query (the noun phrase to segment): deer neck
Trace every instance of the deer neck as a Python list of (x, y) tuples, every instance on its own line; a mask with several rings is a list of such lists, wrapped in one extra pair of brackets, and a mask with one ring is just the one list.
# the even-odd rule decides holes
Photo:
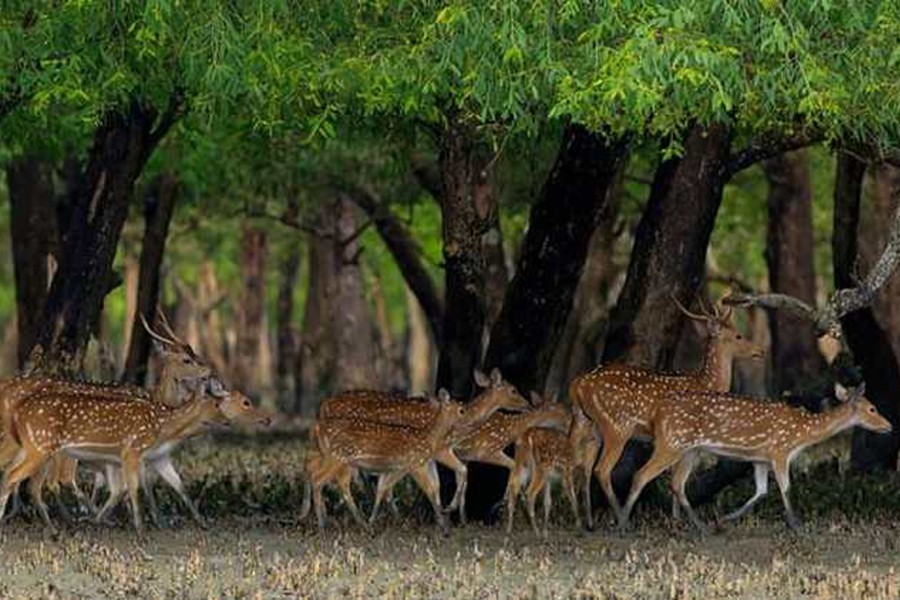
[(217, 410), (215, 403), (206, 398), (192, 400), (180, 407), (173, 409), (165, 420), (160, 432), (160, 441), (167, 441), (184, 439), (200, 432), (203, 428), (206, 421), (212, 418)]
[(810, 421), (804, 440), (804, 445), (810, 445), (818, 443), (852, 427), (856, 424), (853, 405), (848, 402), (836, 408), (822, 413), (814, 414), (804, 413), (804, 417)]
[(174, 376), (171, 368), (165, 363), (160, 371), (159, 378), (151, 392), (151, 399), (158, 404), (172, 406), (176, 404), (175, 400), (178, 396), (178, 382)]
[(728, 392), (731, 386), (733, 358), (722, 339), (714, 336), (709, 341), (699, 375), (706, 389), (719, 392)]
[(513, 428), (513, 439), (518, 438), (528, 430), (537, 427), (554, 427), (558, 421), (556, 415), (544, 413), (538, 411), (524, 415), (518, 420)]

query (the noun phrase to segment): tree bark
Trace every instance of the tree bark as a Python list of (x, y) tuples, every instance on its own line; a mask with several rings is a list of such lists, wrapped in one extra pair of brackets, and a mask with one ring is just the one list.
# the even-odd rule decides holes
[(705, 255), (727, 177), (726, 166), (732, 133), (726, 126), (712, 125), (705, 129), (695, 125), (685, 140), (683, 157), (666, 161), (659, 166), (653, 181), (647, 206), (637, 229), (626, 281), (618, 302), (613, 310), (604, 352), (604, 362), (623, 360), (633, 364), (662, 369), (670, 367), (685, 318), (671, 298), (676, 297), (684, 305), (690, 305), (704, 275)]
[(488, 368), (498, 367), (506, 378), (523, 391), (542, 390), (556, 350), (558, 341), (571, 309), (573, 297), (583, 270), (590, 240), (608, 205), (609, 192), (628, 147), (623, 140), (608, 140), (577, 125), (568, 125), (556, 161), (531, 212), (528, 229), (514, 277), (507, 292), (500, 315), (493, 329), (485, 363)]
[[(880, 165), (870, 171), (872, 185), (869, 204), (863, 207), (860, 217), (860, 230), (867, 233), (859, 239), (859, 252), (862, 271), (867, 272), (871, 270), (888, 240), (892, 218), (900, 198), (900, 168), (888, 165)], [(894, 276), (885, 285), (873, 302), (875, 316), (890, 338), (895, 356), (900, 356), (900, 278)]]
[[(900, 407), (897, 402), (900, 397), (900, 370), (889, 339), (876, 320), (871, 307), (866, 307), (844, 316), (841, 320), (844, 335), (867, 385), (867, 396), (877, 408), (894, 426), (894, 431), (888, 435), (875, 434), (856, 427), (853, 434), (851, 464), (854, 469), (865, 471), (877, 469), (895, 469), (900, 441)], [(861, 192), (866, 165), (852, 155), (840, 154), (837, 161), (832, 248), (836, 289), (855, 287), (855, 267), (858, 251), (858, 232)]]
[(307, 292), (303, 318), (298, 360), (300, 408), (303, 416), (314, 416), (320, 398), (334, 390), (331, 378), (335, 359), (335, 342), (329, 308), (336, 300), (336, 281), (335, 242), (333, 237), (325, 232), (334, 232), (334, 216), (332, 211), (322, 207), (316, 220), (316, 229), (323, 233), (309, 233), (307, 237), (308, 259)]
[(74, 372), (80, 370), (85, 348), (92, 332), (96, 331), (105, 297), (109, 291), (117, 285), (112, 268), (120, 234), (126, 218), (134, 184), (154, 148), (173, 122), (181, 102), (173, 97), (173, 104), (154, 129), (157, 111), (151, 106), (133, 100), (126, 110), (112, 110), (105, 115), (96, 131), (86, 167), (70, 198), (71, 214), (59, 259), (59, 267), (50, 289), (36, 340), (40, 350), (30, 358), (42, 370)]
[[(816, 284), (815, 280), (811, 190), (808, 159), (805, 150), (779, 156), (763, 163), (763, 169), (769, 184), (767, 249), (766, 253), (771, 291), (791, 295), (812, 305), (816, 304)], [(775, 391), (779, 396), (782, 391), (801, 391), (809, 388), (821, 375), (824, 364), (818, 349), (814, 325), (811, 321), (785, 311), (771, 310), (768, 313), (771, 333)]]
[(265, 273), (268, 250), (267, 236), (265, 230), (246, 220), (242, 225), (241, 252), (242, 293), (237, 314), (237, 340), (235, 356), (235, 385), (247, 393), (260, 394), (270, 373), (265, 372), (262, 363), (263, 345), (267, 343), (267, 332), (265, 326), (265, 306), (266, 296)]
[(46, 301), (49, 283), (48, 260), (56, 244), (57, 231), (51, 165), (34, 157), (23, 157), (11, 161), (7, 167), (7, 177), (10, 205), (10, 228), (15, 282), (18, 330), (17, 357), (19, 368), (23, 367), (34, 342)]
[(356, 207), (348, 197), (341, 195), (334, 207), (336, 219), (334, 252), (335, 270), (337, 274), (335, 302), (330, 307), (333, 322), (332, 329), (336, 339), (335, 387), (340, 390), (380, 388), (375, 368), (377, 358), (375, 334), (371, 312), (366, 297), (365, 284), (359, 257), (361, 249), (358, 243), (358, 224)]
[(293, 322), (295, 308), (294, 293), (299, 275), (301, 259), (299, 242), (291, 241), (280, 263), (279, 269), (280, 277), (277, 305), (276, 325), (277, 331), (276, 387), (279, 409), (289, 414), (298, 413), (300, 408), (297, 386), (295, 380), (298, 351), (298, 334)]
[(485, 265), (482, 238), (488, 230), (497, 206), (490, 183), (489, 161), (474, 139), (474, 132), (464, 124), (453, 120), (443, 135), (439, 159), (444, 191), (442, 202), (443, 251), (445, 267), (445, 306), (437, 378), (437, 385), (446, 389), (456, 398), (470, 398), (473, 390), (473, 371), (479, 365), (482, 355), (482, 340), (486, 314), (484, 291)]
[(158, 175), (150, 185), (145, 196), (143, 210), (145, 226), (141, 249), (138, 286), (128, 351), (123, 377), (124, 381), (143, 386), (147, 376), (147, 367), (152, 345), (152, 340), (144, 328), (141, 319), (142, 314), (148, 323), (153, 322), (153, 317), (160, 299), (161, 281), (161, 269), (171, 221), (177, 200), (179, 183), (177, 177), (171, 173), (167, 172)]

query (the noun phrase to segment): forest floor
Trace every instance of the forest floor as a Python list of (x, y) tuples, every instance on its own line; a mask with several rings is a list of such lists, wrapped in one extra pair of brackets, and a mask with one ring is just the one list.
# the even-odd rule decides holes
[[(819, 472), (797, 477), (793, 495), (806, 522), (801, 532), (789, 532), (783, 524), (776, 492), (753, 515), (719, 533), (703, 536), (664, 515), (665, 496), (659, 489), (652, 491), (649, 504), (639, 507), (634, 530), (621, 535), (605, 522), (593, 533), (574, 531), (566, 505), (556, 503), (555, 525), (545, 541), (534, 536), (520, 512), (515, 532), (506, 537), (501, 526), (454, 527), (446, 538), (429, 521), (426, 509), (405, 510), (400, 522), (385, 514), (370, 534), (348, 522), (346, 511), (332, 503), (335, 526), (320, 534), (311, 521), (300, 523), (295, 516), (301, 494), (299, 472), (303, 450), (299, 442), (271, 441), (247, 446), (198, 444), (178, 458), (210, 524), (206, 531), (173, 515), (161, 529), (152, 528), (142, 540), (124, 525), (116, 528), (64, 523), (55, 535), (24, 515), (0, 527), (0, 598), (571, 598), (895, 598), (900, 596), (900, 528), (893, 514), (900, 514), (897, 478), (893, 475), (875, 480), (828, 477)], [(165, 513), (178, 513), (174, 497), (158, 487)], [(750, 491), (745, 486), (732, 494), (737, 497)]]

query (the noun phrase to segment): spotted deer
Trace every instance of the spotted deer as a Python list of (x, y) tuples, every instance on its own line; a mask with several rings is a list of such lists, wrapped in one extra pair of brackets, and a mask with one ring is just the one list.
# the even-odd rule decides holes
[[(662, 374), (651, 369), (620, 364), (602, 365), (574, 379), (570, 387), (570, 398), (591, 420), (600, 439), (595, 441), (598, 446), (602, 439), (602, 450), (596, 465), (584, 463), (582, 467), (584, 478), (588, 482), (592, 466), (603, 491), (617, 518), (622, 522), (622, 511), (612, 486), (611, 474), (628, 441), (633, 438), (652, 440), (657, 403), (671, 391), (692, 389), (726, 392), (730, 389), (733, 358), (762, 358), (766, 352), (763, 347), (742, 335), (731, 322), (732, 308), (723, 308), (725, 295), (713, 307), (711, 312), (703, 308), (703, 314), (692, 313), (675, 300), (680, 310), (691, 319), (704, 326), (709, 339), (703, 362), (698, 371), (686, 374)], [(588, 528), (594, 527), (589, 484), (583, 487)]]
[(704, 526), (694, 512), (685, 493), (685, 486), (701, 450), (729, 459), (753, 462), (756, 488), (752, 497), (742, 506), (726, 516), (725, 521), (739, 518), (767, 493), (768, 475), (771, 470), (781, 493), (787, 523), (792, 529), (800, 526), (789, 501), (790, 463), (806, 448), (855, 426), (881, 433), (890, 433), (892, 426), (864, 396), (864, 386), (851, 391), (837, 384), (836, 393), (841, 405), (821, 413), (814, 413), (773, 400), (740, 397), (722, 393), (686, 391), (671, 393), (660, 400), (654, 426), (654, 451), (648, 462), (636, 473), (624, 510), (625, 522), (644, 486), (671, 466), (676, 465), (671, 481), (672, 491), (695, 525), (703, 531)]
[[(138, 500), (142, 464), (147, 463), (160, 470), (175, 444), (189, 434), (219, 418), (220, 413), (229, 420), (245, 418), (250, 407), (248, 399), (231, 393), (223, 398), (197, 392), (182, 406), (174, 407), (142, 398), (112, 398), (108, 396), (83, 394), (75, 396), (46, 392), (27, 398), (13, 411), (11, 435), (20, 448), (18, 455), (4, 476), (0, 491), (0, 519), (2, 519), (9, 496), (20, 482), (38, 474), (55, 455), (63, 453), (72, 458), (93, 462), (108, 463), (120, 467), (129, 496), (135, 528), (141, 533), (143, 527)], [(47, 525), (53, 527), (40, 494), (40, 486), (36, 486), (35, 504)], [(105, 516), (102, 508), (97, 520)]]
[(447, 531), (447, 523), (441, 508), (435, 456), (446, 444), (446, 439), (465, 417), (466, 411), (464, 405), (451, 401), (447, 392), (442, 389), (437, 400), (429, 400), (437, 416), (429, 427), (423, 430), (401, 425), (373, 422), (356, 417), (320, 419), (315, 425), (313, 437), (317, 447), (307, 464), (307, 493), (311, 495), (320, 528), (324, 528), (326, 513), (321, 491), (325, 484), (338, 479), (343, 498), (357, 522), (366, 525), (355, 502), (349, 484), (356, 469), (386, 476), (380, 479), (370, 522), (374, 517), (389, 488), (405, 476), (410, 474), (431, 502), (438, 523), (442, 530)]
[[(190, 346), (175, 334), (163, 313), (159, 310), (158, 317), (164, 330), (165, 336), (153, 330), (141, 314), (142, 325), (154, 341), (154, 346), (162, 364), (156, 384), (150, 390), (134, 386), (87, 381), (71, 380), (56, 376), (24, 374), (0, 382), (0, 418), (3, 434), (0, 438), (0, 469), (6, 469), (17, 455), (19, 448), (10, 432), (12, 415), (15, 408), (29, 397), (40, 394), (56, 394), (67, 397), (91, 396), (95, 398), (106, 397), (113, 399), (145, 399), (165, 405), (179, 405), (182, 401), (180, 385), (187, 383), (209, 380), (212, 374), (210, 367), (198, 357)], [(70, 487), (82, 505), (91, 507), (91, 502), (86, 502), (86, 497), (80, 489), (74, 476), (78, 464), (66, 464), (75, 459), (63, 455), (53, 460), (52, 472), (61, 475), (56, 491), (63, 487)]]
[[(551, 508), (551, 482), (554, 478), (559, 477), (575, 518), (576, 527), (581, 528), (581, 522), (576, 491), (576, 478), (582, 464), (596, 460), (597, 448), (592, 424), (577, 406), (572, 412), (568, 433), (541, 427), (528, 430), (516, 443), (514, 465), (509, 477), (506, 495), (507, 505), (507, 534), (511, 533), (514, 519), (516, 501), (523, 485), (525, 485), (525, 501), (527, 513), (535, 533), (540, 535), (535, 514), (535, 505), (538, 495), (543, 492), (544, 515), (543, 536), (546, 538)], [(589, 479), (581, 484), (586, 485), (590, 483)]]
[[(467, 467), (457, 456), (452, 448), (498, 410), (521, 411), (527, 410), (532, 407), (511, 383), (505, 381), (498, 369), (493, 369), (489, 377), (477, 369), (474, 373), (474, 379), (480, 390), (476, 397), (466, 405), (465, 417), (454, 430), (452, 437), (448, 437), (446, 445), (436, 453), (437, 462), (454, 471), (456, 486), (455, 494), (447, 510), (452, 511), (460, 508), (460, 519), (465, 522), (464, 500), (467, 483)], [(425, 430), (432, 426), (437, 414), (435, 405), (423, 399), (408, 399), (384, 392), (368, 391), (354, 391), (340, 394), (324, 401), (320, 408), (319, 419), (352, 418), (391, 425), (397, 425), (421, 430)], [(390, 491), (387, 496), (393, 499)]]

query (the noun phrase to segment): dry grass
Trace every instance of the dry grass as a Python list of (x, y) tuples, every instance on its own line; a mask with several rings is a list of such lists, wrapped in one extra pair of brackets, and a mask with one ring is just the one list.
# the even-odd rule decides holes
[[(579, 533), (568, 528), (566, 508), (559, 506), (559, 525), (545, 542), (535, 538), (520, 519), (515, 535), (507, 538), (499, 527), (469, 526), (443, 538), (427, 520), (427, 511), (411, 511), (399, 524), (386, 516), (370, 535), (347, 523), (343, 510), (333, 509), (339, 525), (322, 535), (309, 523), (298, 523), (294, 517), (300, 496), (302, 445), (287, 440), (249, 446), (199, 444), (179, 459), (195, 494), (202, 494), (201, 511), (213, 517), (211, 530), (205, 532), (177, 518), (164, 530), (153, 530), (141, 541), (126, 527), (114, 529), (76, 524), (54, 536), (21, 517), (0, 529), (0, 598), (294, 598), (774, 598), (897, 598), (900, 594), (898, 531), (892, 519), (898, 485), (894, 478), (841, 480), (829, 466), (796, 481), (795, 499), (808, 524), (798, 535), (785, 531), (776, 497), (770, 498), (756, 515), (719, 534), (703, 538), (662, 515), (663, 494), (640, 509), (635, 532), (621, 536), (605, 526), (597, 533)], [(176, 511), (174, 498), (159, 490), (165, 510)]]

